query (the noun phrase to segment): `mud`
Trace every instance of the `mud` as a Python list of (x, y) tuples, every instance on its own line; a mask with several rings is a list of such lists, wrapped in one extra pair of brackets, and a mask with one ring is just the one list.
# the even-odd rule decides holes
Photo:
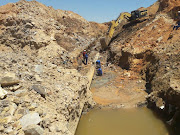
[(99, 134), (107, 135), (111, 134), (113, 135), (117, 135), (121, 134), (126, 135), (154, 135), (169, 135), (170, 132), (168, 130), (165, 124), (155, 116), (151, 110), (144, 108), (140, 108), (142, 109), (121, 109), (117, 110), (101, 109), (103, 110), (94, 109), (89, 112), (86, 114), (82, 115), (78, 128), (75, 135), (101, 135)]

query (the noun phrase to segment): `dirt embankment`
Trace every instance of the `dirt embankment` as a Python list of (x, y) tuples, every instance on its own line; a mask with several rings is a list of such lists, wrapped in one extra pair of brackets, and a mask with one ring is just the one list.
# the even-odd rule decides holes
[(22, 0), (13, 4), (8, 4), (0, 7), (0, 70), (0, 81), (2, 88), (0, 86), (0, 107), (0, 134), (30, 134), (36, 131), (38, 135), (45, 134), (57, 134), (70, 135), (74, 133), (75, 127), (80, 116), (82, 108), (84, 104), (88, 105), (93, 104), (90, 93), (88, 90), (89, 81), (87, 77), (79, 73), (74, 67), (76, 67), (71, 54), (75, 52), (77, 54), (81, 52), (81, 48), (85, 47), (95, 41), (97, 37), (101, 35), (106, 29), (105, 25), (87, 21), (80, 16), (70, 11), (55, 10), (51, 7), (48, 7), (38, 2)]
[(173, 31), (173, 27), (176, 23), (177, 19), (177, 11), (180, 10), (180, 1), (172, 0), (162, 0), (148, 8), (149, 10), (155, 8), (157, 12), (150, 16), (149, 20), (145, 20), (141, 22), (137, 23), (130, 23), (126, 24), (120, 29), (116, 31), (110, 47), (109, 57), (108, 61), (113, 63), (128, 71), (132, 71), (140, 74), (146, 82), (146, 91), (150, 94), (147, 99), (149, 107), (151, 107), (156, 110), (158, 110), (158, 113), (164, 115), (167, 121), (170, 120), (172, 121), (167, 122), (171, 124), (175, 121), (172, 120), (173, 117), (175, 119), (180, 116), (178, 112), (180, 107), (178, 98), (180, 99), (179, 91), (180, 85), (179, 87), (180, 80), (179, 76), (180, 66), (180, 52), (179, 47), (180, 29)]

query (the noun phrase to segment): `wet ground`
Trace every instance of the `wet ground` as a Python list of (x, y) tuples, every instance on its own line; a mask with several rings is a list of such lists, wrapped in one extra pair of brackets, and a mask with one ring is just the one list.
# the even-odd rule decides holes
[(105, 70), (103, 76), (95, 76), (95, 78), (92, 82), (91, 87), (91, 92), (93, 93), (93, 97), (94, 101), (100, 105), (112, 105), (124, 107), (129, 108), (136, 107), (138, 103), (139, 104), (143, 102), (145, 102), (145, 96), (148, 94), (144, 91), (146, 90), (145, 85), (146, 82), (141, 79), (141, 77), (138, 77), (138, 74), (136, 74), (130, 71), (125, 70), (121, 70), (120, 68), (115, 71)]
[(132, 109), (123, 109), (115, 110), (109, 109), (111, 110), (104, 109), (100, 110), (98, 109), (94, 109), (82, 116), (76, 132), (76, 135), (169, 135), (169, 133), (166, 127), (163, 122), (154, 115), (153, 112), (146, 108), (134, 108)]

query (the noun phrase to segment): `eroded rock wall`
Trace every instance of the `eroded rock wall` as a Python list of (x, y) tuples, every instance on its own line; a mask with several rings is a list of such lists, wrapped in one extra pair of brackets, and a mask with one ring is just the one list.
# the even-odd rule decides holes
[[(179, 92), (179, 83), (180, 79), (179, 77), (180, 65), (179, 61), (180, 55), (179, 44), (180, 32), (179, 34), (180, 29), (176, 30), (173, 30), (173, 26), (176, 25), (177, 17), (177, 12), (179, 8), (180, 1), (172, 0), (162, 0), (155, 4), (151, 6), (151, 8), (156, 7), (157, 11), (154, 15), (150, 16), (149, 20), (145, 20), (137, 23), (130, 22), (124, 25), (122, 28), (115, 32), (114, 38), (110, 46), (109, 58), (109, 62), (112, 62), (126, 70), (130, 70), (139, 73), (146, 82), (146, 91), (151, 94), (147, 97), (148, 105), (158, 112), (158, 114), (164, 116), (165, 120), (170, 124), (174, 123), (172, 118), (179, 117), (179, 108), (179, 101), (180, 97)], [(159, 4), (159, 9), (157, 8)]]
[(72, 56), (78, 56), (82, 50), (81, 48), (86, 47), (104, 32), (107, 26), (93, 22), (89, 22), (80, 16), (70, 11), (56, 10), (51, 7), (48, 7), (36, 1), (28, 1), (22, 0), (16, 3), (8, 4), (0, 7), (0, 71), (0, 107), (0, 134), (28, 134), (34, 132), (38, 134), (53, 135), (57, 134), (70, 135), (74, 134), (77, 123), (81, 115), (84, 105), (90, 106), (94, 104), (91, 98), (91, 94), (89, 91), (89, 84), (90, 80), (86, 76), (79, 73), (75, 68)]

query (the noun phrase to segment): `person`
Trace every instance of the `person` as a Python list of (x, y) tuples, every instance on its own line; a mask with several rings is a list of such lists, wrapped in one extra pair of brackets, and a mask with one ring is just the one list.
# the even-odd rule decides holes
[(102, 69), (100, 67), (97, 71), (97, 75), (99, 76), (102, 76)]
[(96, 63), (96, 69), (97, 69), (101, 68), (101, 64), (100, 60), (97, 60)]
[(84, 61), (85, 65), (87, 65), (88, 59), (88, 57), (87, 52), (84, 56)]
[(83, 53), (83, 63), (87, 65), (88, 56), (86, 52), (86, 50), (84, 50)]
[(85, 57), (86, 51), (85, 49), (83, 52), (83, 59)]

